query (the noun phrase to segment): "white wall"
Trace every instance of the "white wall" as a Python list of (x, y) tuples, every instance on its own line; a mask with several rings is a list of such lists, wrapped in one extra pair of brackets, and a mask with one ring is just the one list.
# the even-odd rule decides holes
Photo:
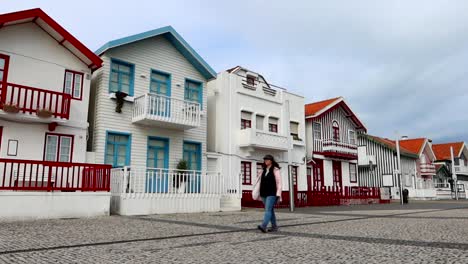
[[(202, 143), (202, 168), (206, 168), (206, 138), (207, 116), (206, 112), (207, 106), (206, 80), (164, 37), (159, 36), (109, 50), (101, 57), (104, 61), (104, 66), (93, 74), (93, 88), (97, 89), (93, 128), (94, 132), (93, 139), (93, 150), (96, 154), (96, 162), (104, 164), (104, 154), (106, 135), (106, 131), (115, 131), (128, 133), (132, 134), (131, 155), (131, 166), (146, 166), (148, 136), (155, 136), (168, 138), (170, 147), (169, 152), (169, 167), (175, 167), (177, 163), (182, 157), (184, 140), (196, 141)], [(125, 102), (121, 113), (115, 113), (115, 100), (109, 98), (109, 81), (111, 58), (122, 60), (135, 65), (134, 88), (134, 96), (137, 97), (149, 92), (150, 78), (151, 69), (162, 71), (171, 74), (171, 97), (184, 100), (184, 87), (185, 78), (197, 80), (203, 83), (203, 113), (200, 127), (188, 130), (172, 130), (156, 127), (148, 127), (132, 124), (131, 119), (133, 111), (133, 102)], [(140, 77), (143, 73), (147, 78)]]

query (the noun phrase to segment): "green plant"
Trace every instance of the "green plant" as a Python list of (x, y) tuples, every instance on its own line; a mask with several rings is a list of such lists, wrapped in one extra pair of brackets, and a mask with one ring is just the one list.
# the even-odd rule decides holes
[(188, 167), (188, 163), (187, 161), (182, 159), (182, 160), (179, 161), (176, 167), (178, 171), (179, 170), (186, 170), (190, 169)]
[(182, 159), (181, 161), (180, 159), (176, 167), (175, 174), (173, 180), (173, 185), (175, 188), (179, 188), (180, 184), (186, 181), (187, 180), (187, 176), (186, 174), (188, 169), (188, 163), (187, 161)]

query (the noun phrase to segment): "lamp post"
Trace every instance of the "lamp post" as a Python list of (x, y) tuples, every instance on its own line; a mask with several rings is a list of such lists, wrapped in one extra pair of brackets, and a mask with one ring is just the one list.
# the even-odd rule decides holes
[(292, 137), (290, 134), (290, 101), (286, 99), (285, 104), (286, 121), (285, 123), (287, 128), (288, 148), (287, 154), (288, 158), (288, 173), (289, 193), (290, 207), (290, 211), (293, 212), (295, 207), (294, 200), (295, 195), (294, 192), (294, 186), (293, 179), (291, 171), (292, 163)]
[(400, 197), (400, 204), (403, 205), (403, 192), (402, 181), (401, 162), (400, 152), (399, 141), (399, 136), (397, 131), (396, 136), (396, 140), (397, 158), (397, 165), (398, 167), (397, 172), (399, 181)]
[(451, 145), (450, 149), (451, 155), (451, 162), (452, 178), (454, 183), (455, 195), (456, 200), (458, 200), (458, 193), (457, 176), (455, 170), (454, 156), (453, 152), (453, 148)]

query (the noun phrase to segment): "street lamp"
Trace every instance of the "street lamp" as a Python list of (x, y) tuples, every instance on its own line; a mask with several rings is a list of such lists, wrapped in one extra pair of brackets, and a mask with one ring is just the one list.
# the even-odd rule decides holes
[(451, 158), (452, 178), (454, 183), (455, 195), (456, 200), (458, 200), (458, 191), (457, 176), (455, 170), (455, 164), (454, 159), (453, 148), (451, 145), (450, 150), (451, 154)]
[(403, 205), (403, 192), (402, 181), (401, 162), (400, 152), (399, 141), (399, 135), (397, 131), (396, 133), (396, 140), (397, 158), (397, 165), (398, 167), (396, 171), (398, 175), (399, 182), (400, 196), (400, 204)]

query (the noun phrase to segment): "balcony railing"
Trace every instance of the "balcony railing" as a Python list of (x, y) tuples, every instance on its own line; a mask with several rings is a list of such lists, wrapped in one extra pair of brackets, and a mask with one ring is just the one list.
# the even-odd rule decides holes
[(435, 165), (433, 164), (427, 163), (424, 163), (420, 164), (420, 170), (421, 174), (430, 175), (435, 175), (436, 173)]
[(363, 156), (359, 155), (358, 158), (358, 166), (365, 167), (372, 166), (376, 166), (376, 159), (375, 155), (367, 155)]
[(468, 175), (468, 166), (455, 166), (455, 173), (458, 174)]
[(239, 145), (242, 147), (249, 147), (261, 149), (287, 151), (289, 147), (288, 140), (287, 136), (282, 135), (275, 133), (258, 130), (250, 128), (240, 130), (239, 137)]
[(201, 114), (201, 108), (199, 103), (191, 101), (181, 100), (157, 94), (149, 93), (138, 97), (134, 101), (134, 105), (132, 121), (135, 123), (164, 127), (186, 129), (195, 128), (200, 126)]
[(324, 140), (322, 146), (323, 152), (326, 156), (327, 155), (345, 158), (357, 159), (357, 155), (358, 151), (356, 145), (347, 143), (339, 142), (332, 140)]
[(0, 109), (6, 112), (12, 113), (35, 114), (39, 114), (39, 112), (43, 112), (52, 117), (63, 119), (69, 119), (70, 111), (71, 95), (59, 92), (9, 83), (5, 83), (0, 90)]
[(56, 162), (28, 160), (6, 159), (0, 159), (0, 190), (29, 191), (110, 191), (110, 174), (111, 166), (107, 165), (78, 163)]

